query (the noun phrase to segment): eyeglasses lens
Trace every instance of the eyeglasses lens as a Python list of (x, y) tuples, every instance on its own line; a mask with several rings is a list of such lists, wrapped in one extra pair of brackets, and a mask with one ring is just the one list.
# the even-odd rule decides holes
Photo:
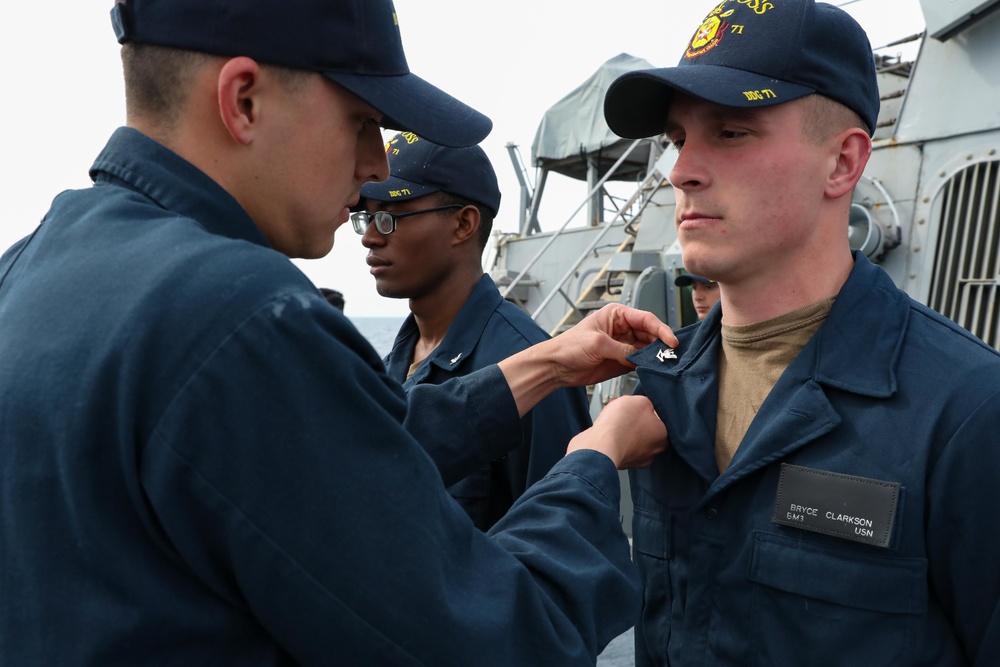
[(394, 219), (392, 214), (386, 211), (378, 211), (370, 216), (375, 225), (378, 232), (384, 235), (391, 234), (395, 229)]

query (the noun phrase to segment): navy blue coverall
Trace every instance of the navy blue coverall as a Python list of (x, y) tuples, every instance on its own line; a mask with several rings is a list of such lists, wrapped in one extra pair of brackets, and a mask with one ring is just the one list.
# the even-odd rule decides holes
[[(408, 398), (358, 331), (287, 258), (273, 250), (238, 202), (195, 166), (131, 128), (114, 134), (92, 168), (93, 188), (60, 194), (39, 228), (0, 258), (0, 664), (24, 666), (241, 665), (592, 665), (600, 648), (631, 625), (638, 610), (639, 586), (619, 519), (617, 472), (609, 458), (589, 450), (568, 455), (516, 505), (489, 537), (477, 529), (444, 489), (438, 468), (403, 427)], [(466, 451), (478, 441), (484, 461), (496, 458), (521, 432), (514, 400), (497, 366), (457, 380), (455, 391), (416, 390), (409, 398), (414, 414), (448, 415), (437, 456)]]
[[(492, 365), (549, 337), (522, 309), (503, 299), (491, 278), (484, 274), (454, 319), (441, 343), (421, 364), (411, 377), (406, 377), (419, 335), (413, 315), (409, 315), (402, 325), (391, 350), (384, 360), (388, 375), (401, 383), (406, 391), (423, 384), (441, 385), (449, 380)], [(561, 459), (571, 438), (592, 425), (585, 388), (574, 387), (555, 391), (542, 400), (523, 419), (521, 445), (501, 458), (486, 464), (448, 487), (449, 492), (463, 507), (480, 530), (488, 530), (524, 492), (528, 486), (544, 477), (554, 464)]]
[[(698, 325), (680, 330), (676, 359), (656, 343), (634, 355), (641, 386), (668, 427), (670, 446), (648, 469), (629, 472), (634, 505), (634, 550), (645, 588), (643, 612), (636, 629), (636, 665), (724, 666), (845, 665), (935, 667), (1000, 665), (1000, 515), (996, 498), (1000, 469), (1000, 354), (961, 328), (918, 303), (896, 287), (883, 270), (856, 253), (855, 266), (821, 328), (787, 368), (758, 411), (730, 465), (721, 475), (714, 455), (720, 322), (718, 306)], [(807, 469), (806, 498), (823, 488), (827, 509), (787, 501), (781, 466), (788, 464)], [(872, 480), (898, 486), (894, 500), (880, 500), (855, 513), (830, 508), (866, 506), (861, 500)], [(892, 505), (895, 514), (885, 525), (886, 545), (865, 541), (866, 521)], [(800, 527), (811, 508), (821, 523), (820, 531)]]

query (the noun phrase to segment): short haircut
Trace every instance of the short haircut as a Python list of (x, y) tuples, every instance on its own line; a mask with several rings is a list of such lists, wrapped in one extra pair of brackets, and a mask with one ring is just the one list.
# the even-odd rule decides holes
[(126, 107), (129, 117), (147, 117), (168, 128), (175, 125), (187, 100), (188, 94), (187, 83), (198, 69), (212, 57), (201, 53), (156, 45), (130, 42), (122, 46), (121, 53), (125, 83)]
[[(121, 53), (125, 83), (126, 107), (129, 117), (147, 117), (169, 131), (179, 119), (188, 97), (188, 83), (202, 66), (213, 60), (224, 60), (224, 57), (193, 51), (145, 43), (129, 42), (122, 46)], [(261, 68), (271, 74), (287, 89), (294, 92), (314, 73), (271, 65), (261, 64)]]
[(344, 296), (340, 291), (324, 287), (320, 287), (319, 290), (329, 304), (342, 311), (344, 310), (345, 304), (345, 300)]
[[(484, 251), (488, 244), (492, 230), (493, 220), (493, 216), (487, 207), (477, 202), (442, 191), (438, 193), (438, 201), (441, 206), (455, 205), (468, 206), (473, 206), (479, 211), (480, 217), (480, 225), (477, 239), (480, 251)], [(443, 211), (439, 214), (445, 215), (451, 213), (448, 211)]]
[(856, 126), (871, 135), (871, 130), (858, 114), (846, 106), (834, 100), (819, 94), (811, 94), (801, 99), (804, 111), (804, 130), (807, 136), (818, 143)]

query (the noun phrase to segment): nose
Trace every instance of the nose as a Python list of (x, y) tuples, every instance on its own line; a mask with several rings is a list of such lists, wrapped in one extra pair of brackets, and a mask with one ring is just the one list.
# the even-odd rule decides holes
[(378, 231), (373, 223), (366, 228), (361, 240), (363, 246), (368, 249), (385, 245), (387, 237), (379, 232)]
[(671, 170), (668, 177), (672, 186), (683, 191), (694, 190), (705, 186), (709, 180), (703, 165), (697, 144), (690, 136), (685, 141)]

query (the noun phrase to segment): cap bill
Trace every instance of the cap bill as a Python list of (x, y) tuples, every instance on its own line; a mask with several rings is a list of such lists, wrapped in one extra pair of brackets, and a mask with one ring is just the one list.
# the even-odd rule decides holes
[(412, 132), (435, 143), (450, 147), (466, 147), (478, 144), (491, 132), (493, 124), (489, 118), (412, 73), (397, 75), (369, 75), (326, 71), (324, 75), (353, 93), (379, 111), (384, 117), (382, 125), (387, 128)]
[(614, 81), (608, 90), (605, 100), (605, 118), (612, 131), (624, 138), (642, 138), (656, 135), (665, 131), (669, 106), (675, 90), (725, 107), (746, 108), (771, 106), (797, 99), (815, 92), (812, 88), (725, 66), (711, 65), (698, 65), (635, 71), (624, 74)]
[(380, 202), (403, 201), (419, 197), (439, 191), (439, 187), (424, 185), (395, 176), (391, 176), (385, 181), (367, 183), (361, 188), (361, 199), (369, 199)]

